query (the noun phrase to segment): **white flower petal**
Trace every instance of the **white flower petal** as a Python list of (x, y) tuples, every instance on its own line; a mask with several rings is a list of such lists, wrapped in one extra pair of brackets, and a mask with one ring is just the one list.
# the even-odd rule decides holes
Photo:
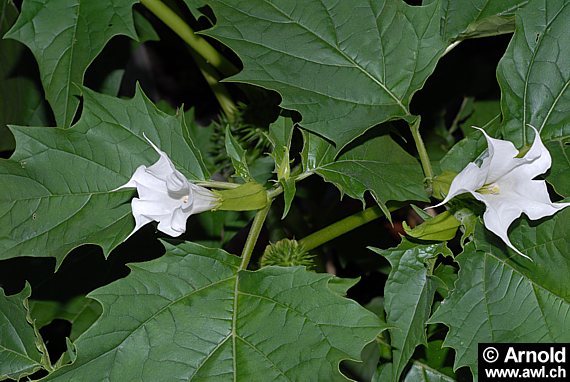
[(194, 184), (190, 184), (190, 196), (192, 204), (193, 213), (198, 213), (214, 209), (219, 205), (219, 198), (213, 193), (209, 190), (203, 187)]
[(504, 243), (520, 255), (530, 260), (530, 258), (517, 249), (510, 241), (508, 234), (508, 229), (511, 223), (521, 215), (521, 212), (515, 208), (512, 208), (508, 205), (503, 205), (496, 203), (491, 203), (488, 198), (485, 201), (487, 208), (483, 216), (484, 224), (486, 228), (501, 238)]
[(552, 203), (549, 197), (545, 181), (539, 180), (527, 180), (523, 182), (504, 184), (502, 186), (501, 193), (506, 200), (503, 202), (514, 206), (527, 215), (532, 220), (537, 220), (547, 216), (550, 216), (569, 205), (570, 203)]
[(129, 181), (118, 189), (129, 187), (136, 187), (139, 197), (132, 200), (131, 206), (133, 215), (135, 219), (135, 228), (129, 236), (146, 224), (152, 221), (158, 221), (158, 230), (174, 237), (180, 236), (186, 229), (186, 220), (190, 215), (210, 210), (218, 206), (219, 202), (219, 197), (208, 189), (192, 184), (178, 171), (165, 153), (160, 150), (145, 136), (147, 140), (160, 156), (157, 162), (150, 166), (139, 166)]
[(533, 126), (529, 125), (535, 132), (535, 137), (532, 145), (530, 149), (520, 161), (524, 161), (524, 167), (528, 175), (531, 179), (537, 176), (545, 173), (551, 166), (551, 158), (550, 154), (547, 149), (544, 145), (542, 141), (539, 133)]
[(469, 163), (456, 177), (452, 182), (449, 193), (445, 199), (438, 206), (443, 204), (453, 197), (465, 192), (469, 192), (477, 199), (485, 203), (486, 210), (483, 216), (485, 227), (498, 236), (511, 248), (520, 255), (527, 257), (510, 242), (507, 232), (512, 222), (524, 213), (533, 221), (551, 215), (570, 205), (570, 203), (552, 203), (544, 180), (534, 180), (535, 177), (546, 172), (551, 165), (551, 156), (542, 142), (538, 131), (531, 126), (535, 132), (535, 138), (530, 150), (521, 158), (517, 158), (518, 151), (511, 142), (492, 138), (481, 129), (488, 143), (488, 156), (483, 159), (480, 169), (473, 163)]
[(176, 209), (159, 221), (157, 228), (160, 231), (174, 237), (177, 237), (184, 233), (186, 229), (186, 221), (191, 214), (192, 213), (184, 213), (180, 208)]
[(474, 163), (469, 163), (453, 180), (446, 198), (440, 203), (432, 207), (438, 207), (446, 203), (451, 199), (456, 196), (467, 192), (472, 193), (483, 186), (487, 175)]
[(483, 161), (481, 168), (488, 171), (485, 184), (493, 183), (502, 176), (510, 171), (517, 165), (514, 159), (518, 155), (518, 151), (512, 142), (493, 138), (488, 135), (483, 129), (475, 127), (483, 133), (487, 141), (489, 154)]

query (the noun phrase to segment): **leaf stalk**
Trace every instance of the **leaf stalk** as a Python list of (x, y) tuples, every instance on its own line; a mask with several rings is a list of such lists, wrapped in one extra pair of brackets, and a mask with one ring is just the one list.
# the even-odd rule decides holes
[(434, 176), (430, 160), (419, 130), (421, 119), (417, 118), (410, 126), (410, 128), (419, 156), (423, 171), (427, 181), (428, 188), (431, 188), (431, 182)]

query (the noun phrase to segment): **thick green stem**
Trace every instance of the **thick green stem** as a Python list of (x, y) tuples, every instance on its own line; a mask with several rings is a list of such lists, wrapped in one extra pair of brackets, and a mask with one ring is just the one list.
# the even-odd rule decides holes
[(233, 64), (217, 51), (214, 47), (201, 37), (196, 35), (190, 26), (184, 22), (181, 18), (160, 0), (140, 0), (140, 2), (177, 34), (196, 52), (210, 65), (214, 67), (221, 73), (227, 76), (237, 73), (238, 69)]
[(428, 183), (428, 187), (431, 187), (431, 181), (434, 175), (429, 157), (423, 141), (420, 134), (419, 130), (421, 118), (417, 118), (416, 120), (410, 127), (413, 138), (419, 155), (423, 171)]
[(258, 239), (260, 233), (271, 206), (271, 200), (266, 207), (258, 211), (255, 216), (242, 252), (242, 258), (239, 270), (245, 270), (248, 266), (254, 249)]
[(220, 73), (227, 76), (237, 73), (238, 69), (203, 38), (195, 34), (191, 27), (187, 24), (174, 12), (159, 0), (141, 0), (141, 3), (146, 7), (189, 45), (191, 49), (191, 53), (203, 76), (211, 88), (223, 111), (230, 121), (234, 120), (237, 108), (232, 98), (224, 85), (220, 83)]
[[(385, 216), (379, 206), (374, 206), (347, 217), (309, 235), (298, 241), (307, 251), (315, 248), (363, 225), (378, 218)], [(392, 211), (393, 207), (388, 210)]]

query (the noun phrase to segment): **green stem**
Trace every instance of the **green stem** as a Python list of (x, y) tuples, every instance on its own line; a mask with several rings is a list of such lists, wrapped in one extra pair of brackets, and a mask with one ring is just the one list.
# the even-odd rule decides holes
[(271, 200), (266, 207), (258, 211), (255, 216), (251, 227), (245, 244), (242, 253), (242, 258), (239, 270), (246, 270), (250, 261), (253, 251), (258, 239), (260, 233), (271, 206)]
[(415, 122), (410, 125), (411, 132), (416, 145), (423, 171), (428, 183), (428, 186), (431, 187), (431, 181), (434, 175), (432, 170), (431, 163), (424, 144), (419, 131), (420, 123), (421, 119), (418, 117)]
[[(385, 216), (380, 207), (378, 206), (374, 206), (347, 217), (311, 234), (298, 241), (307, 251), (311, 250), (317, 247), (365, 224), (378, 218)], [(396, 209), (394, 208), (389, 208), (390, 212)]]
[(208, 64), (214, 67), (221, 73), (227, 76), (237, 73), (239, 70), (210, 44), (206, 40), (201, 37), (196, 35), (190, 26), (183, 21), (179, 16), (160, 0), (141, 0), (139, 1), (179, 36), (196, 52), (205, 59)]
[(238, 69), (203, 38), (196, 35), (190, 26), (186, 23), (174, 12), (159, 0), (141, 0), (141, 3), (146, 7), (189, 45), (191, 49), (190, 51), (203, 76), (211, 88), (223, 111), (230, 121), (234, 120), (237, 108), (231, 96), (224, 85), (220, 81), (219, 72), (227, 76), (237, 73)]

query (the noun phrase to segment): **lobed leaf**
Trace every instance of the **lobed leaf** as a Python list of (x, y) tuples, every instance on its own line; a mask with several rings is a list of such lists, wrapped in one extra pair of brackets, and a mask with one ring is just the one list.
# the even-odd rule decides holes
[(503, 242), (479, 224), (475, 232), (475, 238), (456, 259), (461, 268), (454, 288), (430, 319), (431, 323), (439, 322), (448, 326), (450, 330), (443, 345), (456, 349), (455, 369), (464, 366), (470, 367), (474, 375), (477, 375), (477, 343), (488, 342), (570, 342), (570, 284), (567, 277), (560, 277), (570, 273), (570, 244), (566, 238), (570, 229), (570, 210), (566, 209), (549, 218), (542, 220), (540, 224), (529, 225), (524, 219), (511, 232), (509, 236), (514, 245), (534, 261), (529, 261), (508, 251)]
[(137, 166), (153, 164), (159, 156), (144, 138), (144, 134), (170, 156), (176, 167), (190, 179), (203, 180), (207, 176), (198, 149), (193, 147), (182, 118), (163, 114), (138, 90), (133, 100), (124, 100), (97, 94), (85, 88), (83, 116), (73, 128), (68, 129), (37, 127), (11, 127), (17, 142), (16, 151), (9, 160), (0, 160), (0, 181), (4, 186), (0, 202), (0, 259), (22, 256), (54, 256), (59, 264), (70, 250), (82, 244), (91, 243), (100, 245), (106, 255), (126, 238), (134, 226), (129, 200), (133, 191), (112, 191), (129, 180)]
[(33, 53), (39, 66), (41, 80), (45, 90), (46, 97), (54, 112), (57, 124), (65, 128), (69, 127), (79, 104), (80, 89), (86, 69), (114, 35), (126, 35), (136, 40), (136, 32), (133, 25), (132, 6), (137, 0), (23, 0), (22, 11), (16, 23), (5, 36), (25, 44)]
[(167, 253), (155, 261), (130, 265), (132, 272), (124, 278), (89, 294), (103, 304), (103, 313), (99, 320), (76, 341), (77, 359), (73, 364), (62, 368), (47, 377), (47, 381), (62, 380), (98, 381), (102, 379), (150, 381), (163, 380), (280, 380), (348, 380), (338, 371), (341, 359), (358, 359), (365, 344), (372, 341), (382, 328), (379, 318), (354, 302), (342, 297), (354, 282), (336, 282), (331, 275), (311, 273), (300, 267), (289, 268), (269, 267), (254, 272), (238, 270), (240, 259), (221, 250), (211, 249), (187, 242), (176, 246), (166, 244)]
[(302, 156), (304, 170), (317, 173), (327, 181), (333, 183), (344, 194), (364, 202), (364, 193), (369, 190), (375, 199), (382, 207), (389, 200), (403, 201), (410, 200), (428, 201), (427, 195), (423, 186), (423, 173), (418, 161), (405, 151), (387, 135), (373, 138), (349, 148), (345, 151), (338, 150), (330, 143), (314, 134), (304, 132), (305, 141)]
[[(383, 0), (371, 2), (366, 0), (341, 1), (301, 0), (272, 1), (266, 0), (213, 0), (208, 2), (215, 14), (218, 23), (207, 34), (219, 40), (234, 50), (243, 62), (244, 70), (231, 79), (235, 81), (245, 82), (278, 91), (283, 99), (281, 107), (298, 111), (303, 115), (302, 127), (330, 139), (342, 147), (376, 124), (395, 118), (411, 118), (409, 106), (413, 94), (423, 86), (446, 48), (439, 31), (439, 0), (425, 6), (412, 7), (399, 0)], [(187, 4), (192, 7), (196, 1), (186, 0)]]
[(447, 255), (452, 254), (444, 243), (425, 245), (418, 245), (403, 239), (399, 246), (390, 250), (371, 249), (377, 253), (387, 258), (391, 265), (391, 270), (385, 288), (385, 297), (386, 323), (395, 327), (390, 330), (392, 353), (392, 371), (391, 380), (397, 381), (417, 346), (423, 344), (427, 346), (426, 323), (430, 314), (436, 288), (436, 284), (432, 278), (431, 263), (439, 253)]
[(45, 361), (45, 356), (39, 349), (39, 343), (43, 348), (43, 341), (36, 331), (30, 318), (27, 302), (32, 291), (28, 283), (20, 293), (10, 296), (6, 296), (3, 289), (0, 287), (0, 380), (10, 378), (18, 380), (27, 376), (42, 368)]

